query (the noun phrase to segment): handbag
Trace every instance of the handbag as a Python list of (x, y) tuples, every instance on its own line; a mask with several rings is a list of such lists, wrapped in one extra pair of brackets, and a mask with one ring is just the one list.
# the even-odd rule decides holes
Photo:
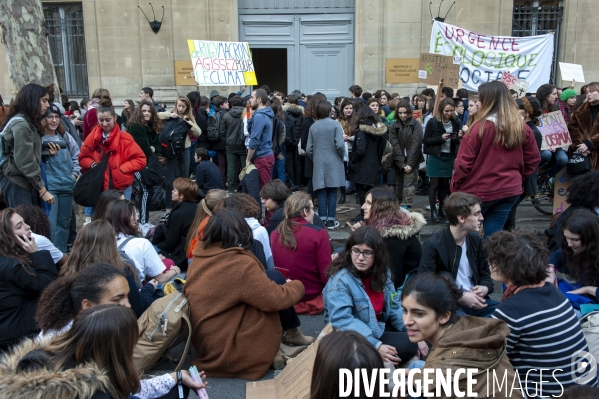
[(105, 172), (108, 165), (108, 159), (111, 153), (108, 153), (102, 160), (101, 162), (91, 169), (81, 175), (75, 185), (73, 192), (74, 201), (81, 206), (90, 207), (95, 207), (103, 188)]
[(592, 170), (590, 159), (589, 157), (582, 154), (576, 151), (572, 153), (568, 160), (567, 167), (567, 173), (571, 175), (580, 175), (588, 172)]

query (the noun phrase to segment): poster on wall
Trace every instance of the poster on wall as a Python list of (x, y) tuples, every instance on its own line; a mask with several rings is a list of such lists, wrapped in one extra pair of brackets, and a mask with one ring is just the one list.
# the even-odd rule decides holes
[(412, 83), (418, 83), (418, 69), (420, 58), (386, 58), (385, 81), (387, 83), (395, 84)]
[(242, 86), (257, 85), (255, 70), (251, 56), (249, 44), (246, 42), (229, 42), (194, 40), (188, 40), (188, 45), (194, 73), (196, 81), (202, 86)]
[(529, 82), (529, 91), (536, 92), (538, 87), (549, 82), (554, 49), (554, 34), (524, 37), (493, 36), (474, 32), (434, 20), (429, 50), (430, 53), (455, 57), (460, 55), (461, 61), (459, 77), (467, 90), (476, 91), (481, 84), (495, 80), (501, 80), (504, 71), (508, 72), (517, 78)]

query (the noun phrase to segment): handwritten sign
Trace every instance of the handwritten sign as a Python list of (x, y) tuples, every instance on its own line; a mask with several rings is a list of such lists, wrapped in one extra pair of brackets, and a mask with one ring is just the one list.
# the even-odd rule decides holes
[(386, 59), (385, 82), (393, 84), (412, 83), (419, 83), (418, 74), (419, 58), (390, 58)]
[(585, 82), (585, 80), (582, 65), (559, 62), (562, 80), (569, 81), (575, 80), (577, 82)]
[(180, 86), (195, 86), (195, 77), (192, 64), (190, 60), (179, 61), (174, 61), (175, 85)]
[(572, 142), (569, 132), (561, 111), (555, 111), (550, 113), (542, 115), (539, 119), (541, 123), (538, 127), (543, 136), (543, 140), (541, 150), (561, 148), (566, 149)]
[(502, 75), (501, 81), (506, 85), (508, 89), (514, 89), (518, 94), (518, 98), (523, 96), (528, 91), (529, 83), (523, 80), (518, 78), (507, 71), (504, 71)]
[(188, 45), (190, 53), (195, 79), (201, 86), (234, 86), (257, 85), (254, 65), (251, 56), (249, 44), (246, 42), (225, 42), (194, 40), (188, 40)]
[(422, 110), (418, 109), (419, 110), (413, 110), (412, 113), (412, 118), (415, 119), (419, 120), (422, 124)]
[(440, 55), (436, 54), (422, 53), (419, 62), (419, 70), (418, 75), (421, 82), (434, 85), (437, 85), (441, 79), (444, 79), (444, 86), (455, 88), (458, 86), (460, 64), (453, 64), (453, 57)]
[(554, 191), (553, 208), (553, 215), (560, 213), (567, 209), (570, 205), (567, 201), (567, 197), (569, 192), (569, 187), (571, 186), (573, 177), (568, 174), (566, 167), (555, 175)]

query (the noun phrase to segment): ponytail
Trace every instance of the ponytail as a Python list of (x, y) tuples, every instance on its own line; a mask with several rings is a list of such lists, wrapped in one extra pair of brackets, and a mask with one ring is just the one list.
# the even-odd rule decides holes
[(277, 227), (276, 231), (280, 236), (278, 241), (288, 249), (292, 251), (295, 251), (297, 247), (297, 242), (293, 233), (298, 230), (300, 223), (293, 218), (303, 217), (303, 210), (309, 210), (311, 197), (306, 193), (302, 192), (298, 192), (288, 197), (285, 203), (284, 213), (285, 218)]

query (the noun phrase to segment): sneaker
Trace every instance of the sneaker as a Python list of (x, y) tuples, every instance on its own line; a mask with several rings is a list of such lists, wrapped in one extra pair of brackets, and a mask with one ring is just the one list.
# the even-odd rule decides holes
[(159, 221), (162, 222), (166, 222), (168, 219), (170, 215), (170, 212), (165, 212), (162, 217), (161, 217)]
[(357, 216), (351, 219), (352, 224), (353, 223), (361, 222), (365, 219), (363, 219), (363, 215), (362, 214), (358, 214)]
[(334, 230), (335, 229), (340, 225), (338, 221), (330, 220), (329, 219), (326, 223), (326, 228), (330, 230)]

